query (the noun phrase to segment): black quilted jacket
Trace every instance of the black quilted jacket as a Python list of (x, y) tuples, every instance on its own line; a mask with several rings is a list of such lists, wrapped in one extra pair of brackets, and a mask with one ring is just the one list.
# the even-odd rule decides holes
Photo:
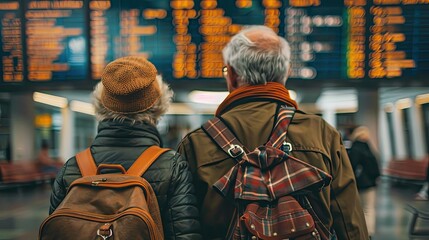
[[(161, 155), (153, 164), (143, 176), (149, 182), (156, 193), (162, 217), (165, 237), (167, 239), (202, 239), (199, 233), (200, 225), (198, 218), (199, 214), (196, 205), (196, 199), (194, 195), (194, 189), (189, 171), (187, 162), (183, 159), (176, 152), (172, 150)], [(113, 121), (101, 121), (98, 128), (98, 133), (91, 147), (93, 157), (98, 165), (102, 163), (120, 164), (127, 170), (143, 151), (150, 146), (155, 145), (161, 145), (160, 139), (157, 129), (153, 126), (146, 124), (141, 124), (133, 125), (129, 123), (120, 123)], [(65, 197), (68, 186), (75, 180), (81, 176), (76, 161), (75, 157), (71, 157), (65, 164), (59, 173), (54, 183), (51, 197), (50, 214), (54, 211)]]

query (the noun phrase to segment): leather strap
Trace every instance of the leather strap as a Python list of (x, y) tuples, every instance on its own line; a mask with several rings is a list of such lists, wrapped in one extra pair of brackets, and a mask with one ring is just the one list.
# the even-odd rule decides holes
[(240, 161), (242, 154), (249, 152), (243, 144), (237, 139), (235, 135), (225, 124), (220, 118), (214, 117), (202, 125), (202, 128), (220, 148), (227, 154), (233, 158), (237, 161)]
[(280, 148), (285, 141), (288, 128), (292, 120), (295, 113), (295, 108), (291, 107), (283, 106), (279, 109), (279, 111), (277, 115), (276, 123), (274, 127), (269, 140), (266, 144), (266, 146), (271, 146), (275, 148)]
[(171, 150), (167, 148), (161, 148), (158, 146), (154, 145), (145, 150), (134, 163), (129, 169), (128, 168), (127, 174), (137, 176), (142, 176), (144, 173), (160, 155), (165, 152)]
[[(238, 139), (235, 135), (220, 118), (214, 117), (202, 125), (202, 128), (221, 149), (226, 153), (233, 158), (238, 161), (241, 156), (240, 154), (235, 154), (235, 152), (241, 148), (244, 152), (248, 153), (249, 152), (246, 148)], [(281, 106), (277, 115), (276, 123), (272, 132), (270, 136), (270, 140), (265, 144), (268, 146), (272, 146), (276, 148), (280, 148), (284, 141), (286, 137), (288, 127), (293, 117), (295, 112), (295, 108), (286, 106)]]
[(77, 164), (81, 173), (82, 176), (89, 176), (96, 175), (97, 171), (97, 167), (91, 153), (90, 148), (88, 148), (80, 152), (76, 155)]

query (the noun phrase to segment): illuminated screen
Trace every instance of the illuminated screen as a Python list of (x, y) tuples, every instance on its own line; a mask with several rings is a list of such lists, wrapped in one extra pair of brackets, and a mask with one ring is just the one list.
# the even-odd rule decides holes
[(100, 0), (53, 0), (49, 1), (3, 0), (0, 2), (1, 36), (1, 84), (37, 82), (67, 82), (99, 80), (103, 69), (109, 62), (121, 56), (138, 55), (146, 57), (155, 64), (159, 72), (169, 81), (191, 80), (200, 81), (216, 81), (221, 79), (223, 62), (221, 51), (230, 38), (246, 25), (264, 24), (288, 40), (291, 47), (291, 78), (297, 81), (338, 82), (349, 82), (355, 79), (366, 81), (397, 79), (408, 81), (424, 79), (429, 69), (429, 0), (291, 0), (287, 1), (275, 0), (169, 0), (141, 0), (137, 1), (117, 0), (104, 1)]
[(44, 81), (79, 80), (83, 80), (87, 78), (88, 66), (87, 42), (88, 36), (85, 15), (84, 1), (22, 1), (23, 6), (26, 10), (24, 19), (25, 23), (24, 27), (26, 48), (25, 54), (26, 58), (27, 79), (30, 81)]
[(0, 20), (1, 18), (0, 33), (1, 46), (0, 55), (0, 68), (1, 80), (6, 83), (17, 82), (22, 82), (24, 78), (23, 51), (22, 24), (22, 20), (19, 2), (17, 1), (2, 1), (0, 4)]

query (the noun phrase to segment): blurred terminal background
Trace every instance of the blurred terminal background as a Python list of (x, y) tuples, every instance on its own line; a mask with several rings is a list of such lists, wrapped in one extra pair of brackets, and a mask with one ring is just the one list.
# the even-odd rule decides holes
[(30, 173), (22, 175), (40, 153), (42, 142), (48, 143), (48, 154), (60, 164), (90, 145), (96, 133), (97, 126), (90, 95), (94, 85), (99, 81), (104, 65), (119, 57), (130, 55), (142, 55), (154, 63), (159, 72), (175, 91), (174, 104), (158, 126), (166, 147), (175, 148), (182, 137), (213, 116), (214, 111), (227, 94), (222, 72), (223, 63), (221, 50), (231, 37), (246, 25), (265, 24), (287, 39), (292, 47), (291, 76), (286, 85), (302, 110), (321, 116), (342, 134), (345, 145), (349, 146), (350, 128), (365, 124), (370, 130), (371, 142), (378, 158), (382, 176), (377, 192), (377, 225), (375, 239), (408, 239), (413, 213), (407, 210), (407, 203), (413, 200), (425, 181), (429, 149), (429, 1), (415, 0), (179, 0), (75, 0), (0, 0), (0, 239), (34, 239), (41, 220), (47, 216), (50, 185), (39, 181), (32, 181)]

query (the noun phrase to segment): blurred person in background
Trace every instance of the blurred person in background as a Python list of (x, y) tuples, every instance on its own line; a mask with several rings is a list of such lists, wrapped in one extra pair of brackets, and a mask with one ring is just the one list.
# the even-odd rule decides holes
[[(253, 149), (265, 143), (270, 135), (279, 107), (284, 105), (298, 108), (297, 104), (290, 96), (285, 84), (290, 72), (290, 48), (288, 42), (266, 26), (252, 26), (242, 30), (229, 41), (222, 53), (226, 66), (222, 69), (226, 82), (229, 94), (218, 108), (215, 115), (223, 120), (241, 142), (249, 149)], [(338, 132), (320, 117), (297, 110), (294, 115), (287, 133), (287, 139), (292, 145), (291, 155), (329, 173), (333, 178), (332, 183), (320, 192), (311, 197), (320, 206), (321, 218), (327, 230), (335, 230), (339, 240), (362, 240), (369, 239), (351, 164)], [(201, 216), (204, 239), (224, 239), (226, 235), (233, 216), (234, 206), (230, 200), (226, 199), (213, 188), (213, 184), (228, 172), (234, 165), (234, 160), (223, 151), (205, 132), (202, 128), (198, 128), (187, 135), (179, 145), (179, 150), (189, 162), (194, 178)]]
[[(122, 57), (108, 64), (104, 70), (100, 81), (95, 87), (93, 95), (96, 117), (99, 122), (98, 127), (98, 132), (90, 148), (93, 157), (97, 166), (101, 164), (121, 164), (127, 171), (144, 150), (154, 145), (162, 147), (162, 142), (158, 131), (156, 127), (160, 119), (167, 111), (171, 102), (173, 92), (157, 73), (155, 66), (144, 58), (140, 57)], [(191, 175), (188, 169), (188, 164), (175, 150), (170, 150), (159, 156), (156, 160), (142, 176), (148, 181), (156, 194), (161, 215), (165, 239), (200, 239), (200, 225), (198, 219), (198, 212)], [(52, 214), (65, 197), (68, 188), (72, 182), (81, 176), (75, 156), (67, 161), (55, 180), (51, 197), (50, 215)]]
[(62, 165), (62, 163), (54, 160), (54, 159), (50, 157), (48, 140), (44, 139), (43, 139), (41, 144), (41, 148), (36, 159), (41, 171), (46, 173), (51, 172), (58, 172), (58, 171)]
[(352, 164), (364, 212), (367, 224), (368, 231), (371, 236), (375, 233), (376, 221), (375, 211), (376, 203), (376, 191), (377, 181), (380, 175), (380, 171), (378, 162), (371, 145), (369, 129), (365, 126), (359, 126), (353, 130), (351, 137), (352, 145), (349, 151), (349, 157)]

